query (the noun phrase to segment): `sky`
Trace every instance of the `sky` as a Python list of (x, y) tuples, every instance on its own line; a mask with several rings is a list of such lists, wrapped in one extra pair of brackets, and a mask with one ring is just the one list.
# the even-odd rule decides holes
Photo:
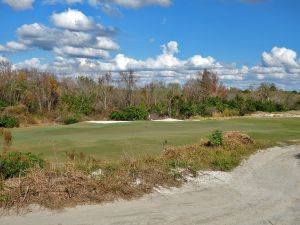
[(300, 90), (300, 32), (299, 26), (300, 16), (300, 1), (296, 0), (38, 0), (0, 0), (0, 60), (9, 60), (15, 69), (32, 68), (49, 71), (61, 76), (74, 76), (82, 75), (97, 76), (112, 70), (116, 75), (119, 71), (134, 70), (139, 77), (140, 83), (162, 80), (166, 82), (176, 82), (183, 83), (204, 69), (208, 69), (217, 73), (224, 84), (230, 86), (245, 88), (264, 82), (274, 83), (285, 90)]

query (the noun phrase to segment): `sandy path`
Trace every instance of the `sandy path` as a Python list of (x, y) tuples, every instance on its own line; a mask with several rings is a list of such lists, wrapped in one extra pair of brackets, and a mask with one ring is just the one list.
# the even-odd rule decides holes
[(85, 206), (66, 210), (60, 213), (46, 212), (36, 212), (21, 216), (0, 217), (0, 225), (98, 225), (148, 225), (153, 224), (188, 225), (273, 225), (300, 225), (300, 146), (291, 146), (283, 148), (274, 148), (266, 151), (260, 152), (253, 156), (246, 162), (231, 173), (215, 173), (215, 178), (206, 176), (200, 177), (181, 188), (164, 193), (157, 193), (139, 200), (113, 203), (100, 206)]

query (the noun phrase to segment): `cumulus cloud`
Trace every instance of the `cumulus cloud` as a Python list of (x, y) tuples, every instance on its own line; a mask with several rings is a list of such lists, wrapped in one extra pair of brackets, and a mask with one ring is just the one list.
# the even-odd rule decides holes
[(297, 53), (290, 49), (282, 47), (275, 47), (269, 52), (262, 52), (262, 59), (261, 64), (252, 67), (250, 72), (256, 75), (257, 79), (261, 80), (266, 79), (271, 80), (269, 79), (291, 80), (300, 79), (300, 62), (297, 58)]
[[(237, 68), (232, 65), (225, 65), (218, 62), (211, 56), (205, 57), (200, 55), (196, 55), (184, 60), (178, 58), (176, 55), (179, 51), (179, 47), (177, 41), (171, 41), (161, 46), (162, 53), (154, 57), (150, 57), (144, 60), (140, 60), (132, 58), (120, 53), (115, 56), (114, 58), (105, 60), (94, 60), (95, 56), (105, 57), (102, 52), (95, 52), (91, 49), (87, 49), (66, 47), (54, 49), (54, 50), (58, 56), (53, 62), (46, 65), (47, 67), (55, 72), (65, 74), (83, 73), (88, 74), (99, 74), (99, 72), (108, 71), (117, 72), (122, 71), (133, 70), (137, 72), (142, 82), (158, 79), (162, 79), (167, 82), (172, 82), (175, 80), (179, 82), (184, 82), (186, 79), (191, 78), (200, 70), (209, 68), (217, 72), (223, 80), (243, 80), (249, 69), (248, 67)], [(76, 54), (85, 55), (85, 57), (78, 58)], [(75, 56), (72, 58), (64, 56)]]
[(68, 9), (67, 11), (60, 13), (55, 13), (50, 17), (55, 26), (66, 29), (80, 31), (85, 31), (92, 30), (96, 27), (92, 19), (88, 17), (80, 11), (78, 10)]
[(7, 42), (6, 45), (0, 45), (0, 52), (14, 52), (25, 51), (27, 48), (27, 46), (22, 43), (17, 42), (13, 41), (9, 41), (11, 42)]
[(243, 65), (239, 67), (235, 64), (225, 64), (218, 61), (211, 56), (203, 56), (199, 54), (190, 57), (186, 59), (180, 59), (177, 55), (180, 50), (177, 41), (171, 41), (161, 46), (161, 53), (156, 56), (142, 60), (127, 56), (119, 52), (114, 58), (109, 58), (109, 51), (105, 50), (105, 46), (110, 46), (109, 49), (120, 47), (116, 44), (105, 38), (96, 38), (101, 49), (97, 49), (88, 47), (77, 47), (66, 44), (58, 47), (54, 47), (53, 51), (56, 55), (55, 59), (51, 62), (43, 64), (35, 58), (16, 64), (16, 68), (31, 67), (49, 70), (58, 74), (63, 74), (78, 75), (83, 73), (91, 76), (102, 72), (109, 71), (116, 75), (120, 71), (134, 70), (140, 78), (140, 82), (144, 83), (156, 80), (162, 80), (166, 82), (177, 82), (184, 83), (187, 79), (194, 78), (198, 71), (202, 71), (205, 69), (209, 69), (217, 73), (222, 81), (229, 86), (236, 86), (246, 88), (251, 84), (257, 84), (267, 81), (274, 82), (281, 87), (292, 89), (297, 89), (300, 83), (300, 62), (295, 51), (285, 48), (274, 47), (270, 52), (263, 52), (260, 63), (251, 67)]
[(170, 41), (170, 42), (161, 46), (163, 53), (166, 54), (173, 55), (179, 52), (178, 45), (179, 44), (175, 41)]
[(74, 57), (93, 58), (107, 58), (109, 57), (109, 53), (106, 50), (98, 49), (83, 47), (77, 47), (66, 46), (59, 48), (55, 47), (54, 50), (54, 51), (57, 55), (64, 56)]
[(96, 37), (96, 40), (95, 47), (102, 49), (109, 50), (119, 50), (120, 48), (120, 46), (110, 38), (106, 37)]
[(267, 66), (278, 67), (286, 66), (289, 67), (294, 67), (298, 68), (299, 67), (299, 63), (297, 61), (297, 53), (294, 51), (290, 49), (284, 48), (274, 47), (270, 53), (264, 52), (262, 55), (262, 60), (263, 64)]
[(106, 27), (101, 24), (95, 22), (80, 11), (69, 9), (60, 13), (55, 13), (49, 18), (55, 26), (51, 28), (40, 23), (25, 24), (18, 28), (16, 32), (18, 41), (11, 41), (1, 45), (0, 43), (0, 52), (10, 53), (28, 50), (28, 49), (35, 48), (41, 49), (52, 52), (56, 55), (65, 57), (99, 58), (105, 59), (109, 57), (111, 51), (115, 51), (120, 49), (118, 43), (113, 40), (113, 37), (116, 32), (116, 29), (112, 27)]
[(23, 68), (38, 69), (42, 70), (46, 70), (48, 65), (44, 64), (41, 63), (40, 59), (36, 58), (30, 58), (32, 59), (28, 59), (24, 61), (13, 65), (13, 69)]
[(34, 2), (34, 0), (2, 0), (2, 3), (6, 4), (13, 8), (15, 10), (23, 10), (27, 9), (32, 8), (32, 6)]

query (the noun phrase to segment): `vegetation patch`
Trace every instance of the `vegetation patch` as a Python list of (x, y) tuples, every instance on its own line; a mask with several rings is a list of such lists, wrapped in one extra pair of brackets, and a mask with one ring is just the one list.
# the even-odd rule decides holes
[[(231, 133), (225, 133), (222, 137), (224, 141), (223, 145), (215, 146), (207, 146), (207, 140), (203, 141), (199, 144), (176, 147), (166, 147), (161, 154), (156, 156), (150, 155), (139, 157), (128, 155), (123, 156), (121, 160), (116, 160), (104, 161), (95, 159), (76, 152), (67, 152), (67, 162), (62, 166), (58, 166), (54, 164), (42, 167), (38, 158), (34, 158), (33, 163), (28, 167), (19, 170), (3, 177), (8, 179), (1, 180), (2, 186), (0, 189), (0, 207), (11, 209), (28, 206), (31, 204), (37, 204), (47, 208), (55, 209), (83, 204), (101, 203), (118, 199), (130, 199), (139, 197), (147, 193), (152, 192), (154, 187), (177, 187), (181, 185), (190, 177), (196, 176), (199, 170), (218, 170), (227, 171), (232, 169), (238, 165), (243, 159), (253, 153), (259, 148), (264, 146), (252, 141), (244, 142), (244, 138), (248, 135), (235, 132), (233, 136)], [(4, 160), (9, 160), (15, 157), (18, 159), (25, 156), (14, 153)], [(23, 173), (17, 178), (10, 178), (15, 176), (26, 169), (27, 173)], [(9, 164), (20, 165), (15, 160)], [(32, 155), (24, 155), (28, 158), (32, 159)], [(243, 137), (240, 142), (235, 141), (241, 137)], [(40, 166), (32, 166), (37, 163)], [(3, 168), (9, 171), (10, 169)]]
[(210, 135), (208, 137), (209, 140), (208, 143), (209, 146), (217, 147), (218, 146), (222, 146), (223, 144), (223, 140), (222, 131), (218, 130), (215, 131)]
[(5, 115), (6, 116), (0, 116), (0, 127), (8, 128), (19, 127), (20, 123), (18, 118), (13, 116), (9, 116)]
[(42, 158), (29, 152), (25, 153), (19, 152), (8, 152), (10, 153), (0, 155), (0, 177), (6, 179), (25, 175), (29, 169), (37, 166), (42, 168), (44, 164), (44, 162)]
[(79, 119), (77, 117), (73, 116), (68, 116), (64, 118), (64, 124), (67, 125), (74, 124), (79, 122)]
[(147, 115), (147, 113), (143, 108), (139, 107), (128, 107), (121, 111), (115, 111), (111, 112), (110, 116), (109, 116), (111, 120), (127, 121), (144, 120), (146, 119)]

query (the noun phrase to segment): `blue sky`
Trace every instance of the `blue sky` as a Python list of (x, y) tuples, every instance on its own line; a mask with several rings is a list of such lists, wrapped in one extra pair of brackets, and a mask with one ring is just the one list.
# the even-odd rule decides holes
[(141, 82), (146, 82), (163, 79), (167, 82), (182, 82), (194, 76), (197, 71), (207, 68), (216, 71), (225, 84), (243, 88), (261, 82), (274, 82), (282, 88), (300, 90), (300, 62), (298, 54), (300, 50), (300, 30), (298, 26), (300, 19), (300, 1), (293, 0), (161, 0), (11, 0), (0, 0), (0, 28), (0, 57), (11, 61), (15, 68), (34, 67), (44, 70), (51, 70), (58, 74), (67, 74), (71, 75), (86, 74), (95, 75), (107, 70), (117, 72), (121, 70), (134, 69), (141, 76)]

